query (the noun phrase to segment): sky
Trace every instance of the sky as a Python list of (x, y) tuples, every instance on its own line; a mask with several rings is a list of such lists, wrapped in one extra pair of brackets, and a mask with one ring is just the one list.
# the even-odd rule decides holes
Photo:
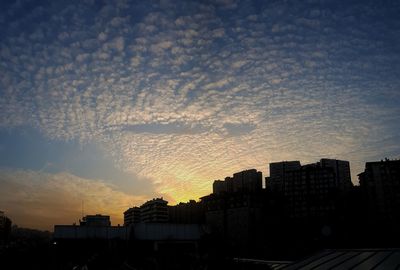
[(363, 171), (365, 162), (400, 157), (400, 1), (343, 1), (331, 0), (286, 1), (226, 0), (182, 1), (74, 0), (68, 1), (46, 0), (0, 1), (0, 7), (0, 208), (19, 226), (52, 230), (54, 224), (71, 224), (78, 221), (82, 214), (109, 213), (113, 224), (123, 224), (123, 213), (127, 208), (161, 196), (172, 204), (207, 195), (212, 191), (212, 182), (245, 169), (256, 168), (268, 176), (268, 163), (285, 160), (299, 160), (303, 163), (315, 162), (322, 158), (350, 160), (353, 183), (358, 184), (357, 174)]

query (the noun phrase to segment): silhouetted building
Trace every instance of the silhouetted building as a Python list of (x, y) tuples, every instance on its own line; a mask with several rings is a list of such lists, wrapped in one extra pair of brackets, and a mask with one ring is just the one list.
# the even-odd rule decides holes
[(202, 197), (201, 201), (205, 208), (205, 218), (206, 224), (210, 227), (211, 231), (220, 237), (224, 238), (233, 247), (245, 251), (255, 246), (258, 241), (262, 239), (262, 235), (264, 230), (263, 225), (263, 215), (264, 197), (261, 191), (259, 193), (239, 192), (232, 193), (214, 194)]
[(164, 198), (155, 198), (143, 204), (140, 208), (140, 214), (141, 222), (146, 223), (159, 223), (168, 222), (168, 208), (167, 206), (168, 202), (164, 200), (162, 199)]
[(83, 225), (79, 226), (75, 225), (54, 225), (54, 232), (53, 236), (55, 240), (105, 240), (109, 241), (114, 240), (129, 240), (130, 232), (129, 227), (123, 226), (87, 226)]
[(134, 207), (130, 208), (124, 212), (124, 226), (127, 226), (131, 224), (140, 223), (141, 221), (141, 211), (139, 207)]
[(351, 179), (350, 165), (348, 161), (339, 160), (333, 159), (321, 159), (319, 163), (321, 167), (326, 168), (330, 168), (333, 170), (335, 182), (336, 187), (343, 191), (348, 191), (353, 185)]
[(216, 194), (238, 192), (256, 192), (262, 190), (262, 172), (260, 172), (255, 169), (251, 169), (232, 174), (234, 177), (226, 177), (224, 181), (219, 180), (215, 180), (213, 184), (213, 193)]
[(4, 226), (5, 222), (5, 218), (6, 218), (3, 211), (0, 211), (0, 228), (2, 228)]
[(233, 178), (231, 177), (226, 177), (225, 180), (226, 187), (226, 191), (229, 193), (232, 193), (234, 191), (234, 187)]
[(332, 169), (315, 165), (315, 166), (306, 165), (297, 170), (289, 172), (285, 175), (283, 186), (283, 193), (286, 200), (289, 217), (296, 218), (323, 217), (327, 216), (336, 210), (336, 203), (337, 187)]
[(225, 181), (219, 180), (215, 180), (213, 183), (213, 193), (218, 194), (225, 192), (227, 192), (227, 183)]
[(266, 178), (266, 186), (273, 191), (281, 192), (284, 188), (285, 179), (289, 174), (291, 177), (291, 172), (300, 170), (303, 167), (315, 167), (328, 168), (332, 171), (336, 187), (343, 191), (348, 191), (353, 185), (351, 181), (350, 165), (348, 161), (339, 160), (333, 159), (321, 159), (319, 162), (308, 164), (302, 166), (299, 161), (285, 161), (273, 163), (269, 164), (270, 170), (270, 176)]
[(132, 224), (143, 223), (163, 223), (169, 221), (167, 201), (163, 200), (163, 198), (155, 198), (148, 201), (139, 207), (134, 207), (130, 208), (124, 212), (124, 222), (125, 226)]
[(130, 231), (129, 227), (121, 226), (111, 226), (110, 216), (106, 215), (97, 214), (95, 215), (86, 215), (80, 222), (79, 226), (74, 224), (72, 225), (54, 225), (54, 239), (58, 241), (59, 240), (100, 240), (104, 241), (123, 240), (128, 240), (129, 238)]
[(183, 224), (199, 224), (204, 223), (204, 209), (202, 204), (197, 202), (193, 200), (188, 201), (190, 202), (184, 203), (179, 203), (178, 205), (172, 206), (168, 206), (169, 221), (170, 223)]
[(215, 180), (213, 184), (213, 193), (216, 194), (220, 194), (225, 192), (230, 193), (234, 192), (234, 178), (232, 177), (226, 177), (224, 181), (222, 180)]
[(262, 188), (262, 173), (258, 171), (255, 169), (250, 169), (233, 174), (233, 190), (234, 192), (243, 191), (255, 192), (261, 190)]
[(110, 216), (106, 215), (97, 214), (95, 215), (86, 215), (80, 222), (80, 226), (97, 227), (95, 226), (102, 227), (107, 226), (111, 226)]
[(10, 219), (6, 216), (5, 215), (3, 211), (0, 211), (0, 244), (5, 243), (8, 241), (11, 230), (11, 225), (12, 223)]
[(358, 175), (360, 186), (365, 195), (366, 195), (368, 207), (368, 213), (371, 219), (400, 220), (400, 160), (391, 160), (385, 159), (384, 161), (372, 162), (367, 162), (364, 171)]
[(283, 189), (283, 185), (285, 177), (287, 173), (295, 170), (299, 170), (301, 167), (300, 161), (284, 161), (280, 162), (270, 163), (269, 166), (270, 176), (266, 178), (266, 188), (268, 188), (276, 192), (281, 192)]
[(349, 191), (352, 186), (349, 161), (330, 159), (321, 159), (319, 162), (303, 165), (298, 161), (284, 161), (270, 164), (270, 176), (267, 180), (266, 187), (275, 192), (279, 192), (284, 195), (286, 202), (288, 216), (294, 218), (326, 217), (331, 215), (338, 208), (338, 204), (342, 195)]

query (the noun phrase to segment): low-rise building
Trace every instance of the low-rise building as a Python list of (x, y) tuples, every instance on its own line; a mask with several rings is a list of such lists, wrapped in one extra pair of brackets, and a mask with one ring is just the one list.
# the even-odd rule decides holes
[(99, 226), (97, 227), (106, 226), (111, 226), (110, 216), (106, 215), (96, 214), (94, 215), (87, 215), (80, 221), (80, 225), (83, 226), (88, 226), (92, 227)]

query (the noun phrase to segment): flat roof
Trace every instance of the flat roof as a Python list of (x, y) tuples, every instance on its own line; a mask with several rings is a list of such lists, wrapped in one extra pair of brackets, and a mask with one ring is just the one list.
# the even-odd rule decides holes
[(390, 269), (399, 269), (400, 265), (400, 248), (396, 249), (347, 249), (325, 250), (307, 258), (289, 265), (277, 265), (273, 269), (279, 269), (290, 270), (298, 269), (302, 270), (315, 269), (333, 269), (337, 270), (342, 269), (375, 269), (379, 270)]

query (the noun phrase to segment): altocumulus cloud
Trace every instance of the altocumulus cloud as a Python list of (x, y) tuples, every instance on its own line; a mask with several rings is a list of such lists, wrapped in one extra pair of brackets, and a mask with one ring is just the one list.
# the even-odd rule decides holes
[(174, 200), (195, 198), (210, 191), (211, 181), (253, 166), (264, 171), (268, 162), (286, 159), (301, 159), (306, 162), (325, 157), (350, 159), (353, 165), (353, 176), (361, 170), (364, 161), (398, 154), (400, 147), (393, 142), (399, 139), (400, 105), (400, 53), (398, 49), (400, 24), (397, 14), (400, 10), (397, 4), (383, 6), (358, 2), (344, 3), (307, 1), (300, 3), (283, 4), (279, 1), (155, 1), (150, 4), (125, 1), (45, 1), (36, 7), (31, 1), (19, 1), (14, 4), (3, 4), (0, 19), (1, 38), (0, 47), (0, 105), (2, 109), (0, 124), (4, 129), (27, 125), (38, 129), (50, 140), (77, 140), (84, 144), (92, 141), (103, 146), (121, 170), (134, 172), (152, 180), (158, 192), (170, 194)]

